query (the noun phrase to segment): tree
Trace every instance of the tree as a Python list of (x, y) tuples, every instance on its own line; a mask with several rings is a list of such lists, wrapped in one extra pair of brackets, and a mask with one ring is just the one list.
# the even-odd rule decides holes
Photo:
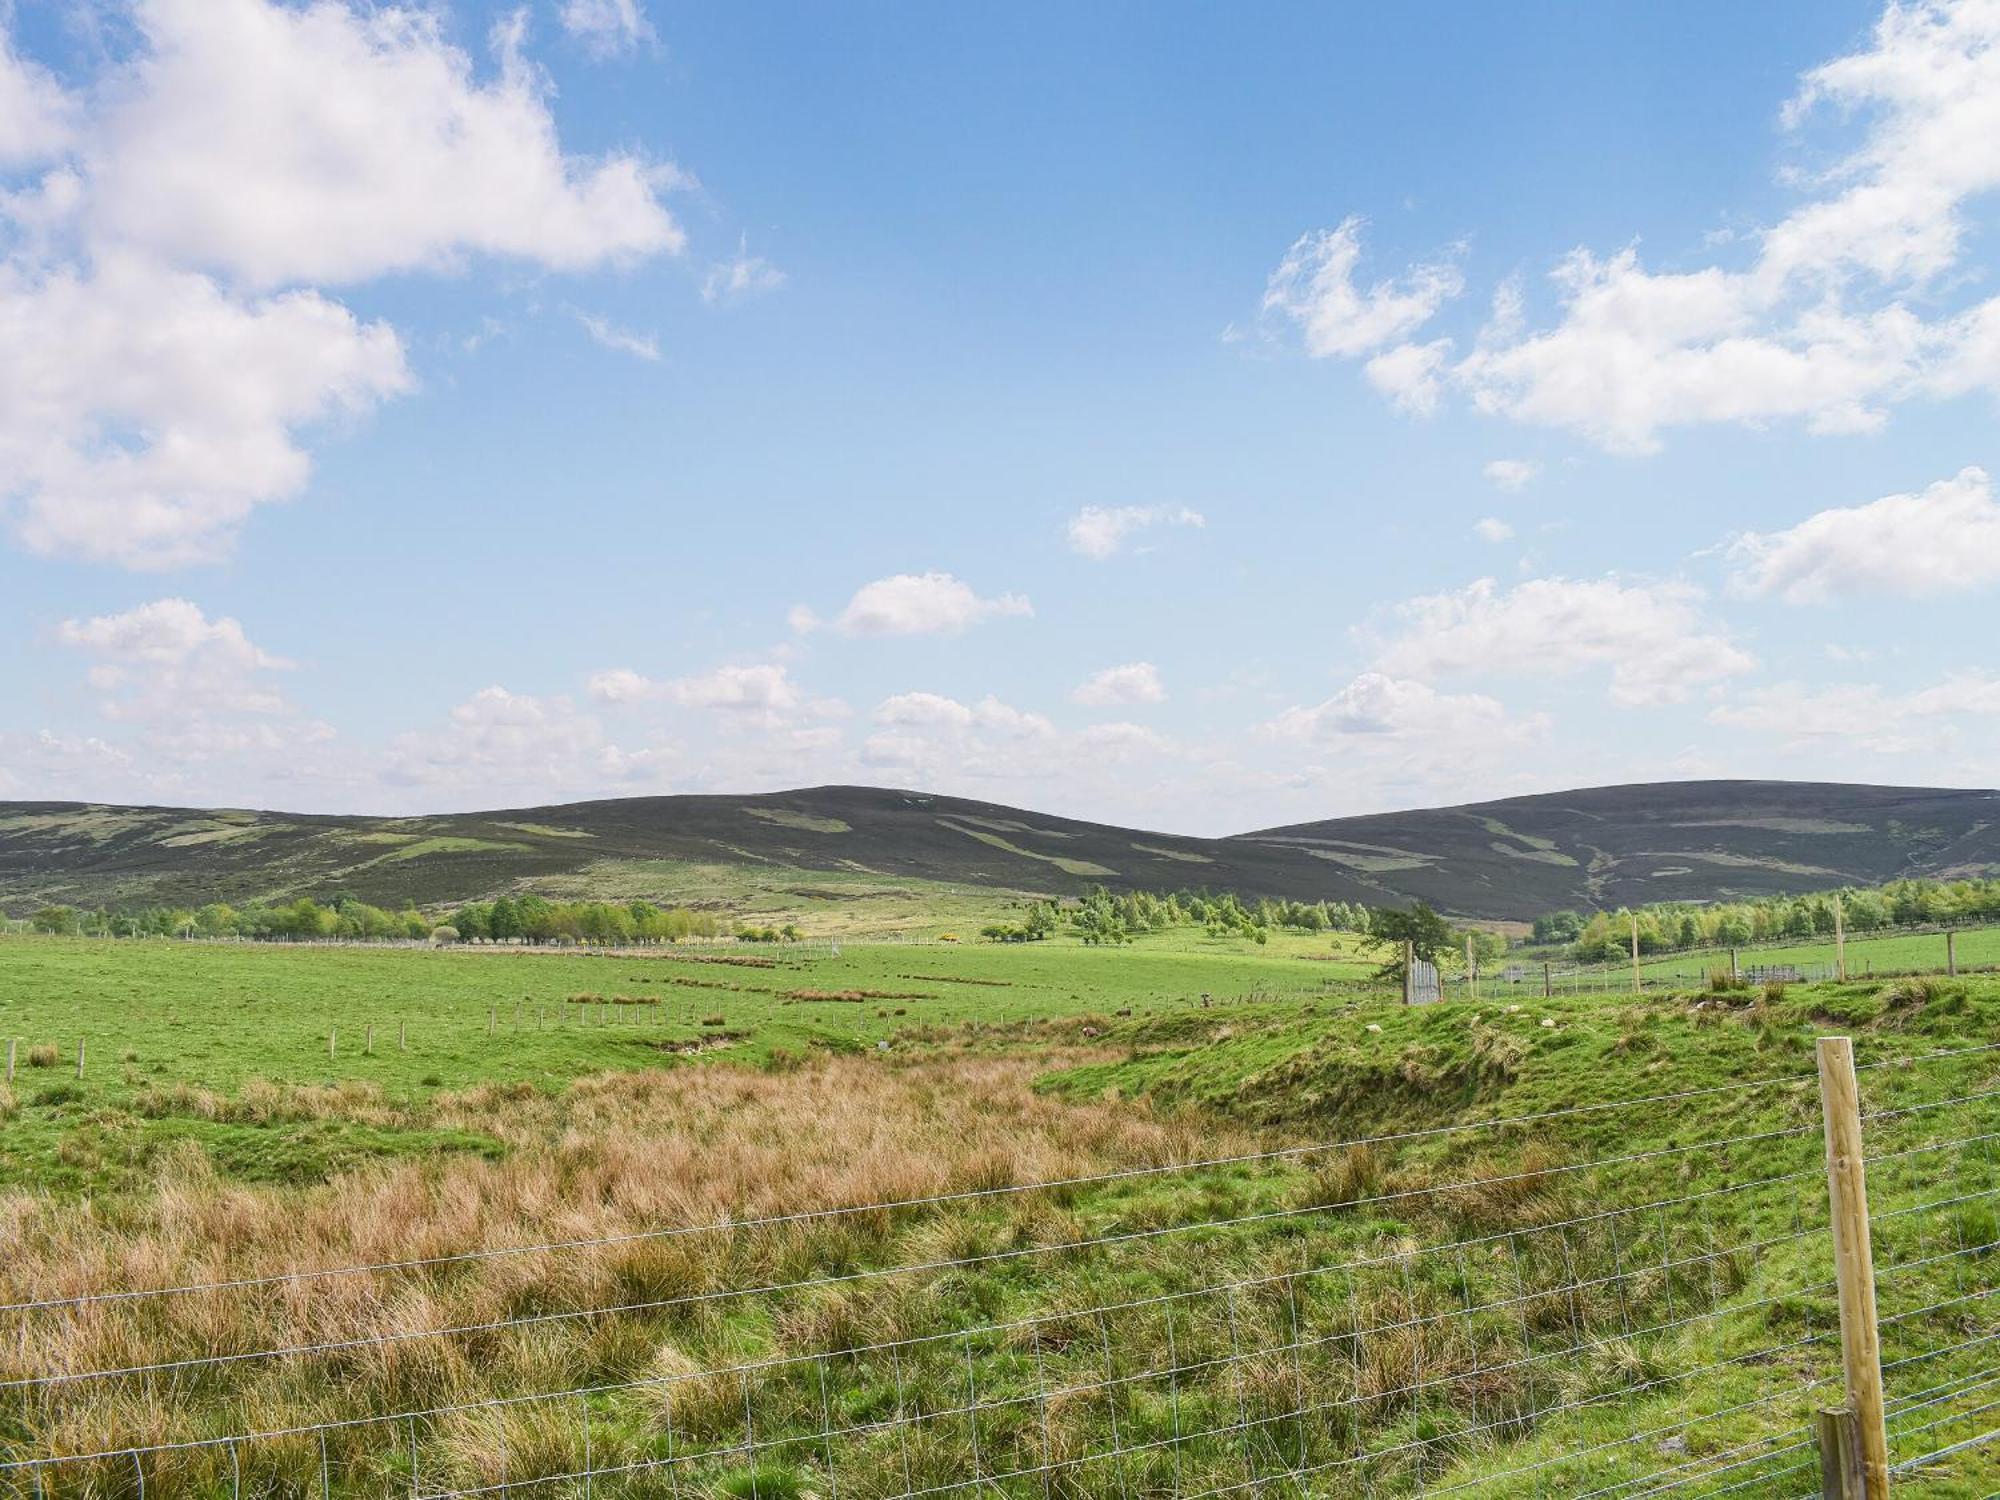
[(30, 928), (37, 933), (56, 935), (76, 935), (80, 927), (78, 914), (74, 908), (59, 905), (41, 908), (30, 917)]
[(1416, 959), (1435, 964), (1456, 946), (1456, 936), (1449, 924), (1427, 903), (1418, 901), (1407, 910), (1380, 908), (1372, 910), (1363, 944), (1370, 949), (1389, 949), (1389, 956), (1378, 971), (1379, 978), (1395, 978), (1403, 972), (1404, 945), (1408, 944)]

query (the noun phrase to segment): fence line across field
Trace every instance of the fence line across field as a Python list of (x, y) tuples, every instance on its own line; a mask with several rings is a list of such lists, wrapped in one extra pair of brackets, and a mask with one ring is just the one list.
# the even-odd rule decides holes
[[(1484, 1130), (1516, 1129), (1583, 1114), (1652, 1107), (1722, 1094), (1810, 1083), (1810, 1073), (1767, 1079), (1742, 1081), (1627, 1100), (1601, 1101), (1531, 1113), (1224, 1156), (854, 1205), (842, 1205), (770, 1215), (451, 1253), (435, 1256), (291, 1271), (170, 1286), (25, 1299), (0, 1303), (0, 1314), (64, 1310), (101, 1304), (252, 1289), (338, 1277), (434, 1269), (512, 1256), (591, 1249), (704, 1234), (749, 1232), (854, 1216), (874, 1216), (980, 1200), (1058, 1192), (1167, 1175), (1298, 1160), (1312, 1156), (1409, 1143)], [(1813, 1131), (1814, 1125), (1740, 1139), (1751, 1140)], [(1937, 1057), (1963, 1056), (1993, 1048), (1971, 1048), (1940, 1052)], [(1703, 1142), (1682, 1149), (1702, 1149)]]
[[(1181, 1500), (1285, 1484), (1415, 1482), (1432, 1497), (1556, 1475), (1596, 1458), (1640, 1471), (1592, 1490), (1575, 1474), (1559, 1492), (1621, 1500), (1686, 1491), (1762, 1493), (1816, 1464), (1808, 1403), (1842, 1375), (1822, 1358), (1848, 1346), (1849, 1329), (1814, 1308), (1836, 1286), (1826, 1214), (1805, 1214), (1794, 1186), (1827, 1170), (1818, 1164), (1533, 1223), (1431, 1243), (1400, 1240), (1381, 1252), (902, 1337), (546, 1391), (73, 1453), (0, 1457), (0, 1485), (53, 1500), (66, 1476), (96, 1496), (171, 1494), (198, 1472), (216, 1493), (269, 1494), (277, 1471), (295, 1475), (285, 1493), (465, 1500), (487, 1495), (624, 1497), (624, 1482), (749, 1483), (779, 1456), (819, 1473), (836, 1498), (844, 1464), (900, 1465), (901, 1490), (870, 1484), (870, 1500), (909, 1500), (964, 1491), (1111, 1493), (1169, 1463)], [(1873, 1325), (1891, 1345), (1887, 1415), (1899, 1450), (1928, 1432), (1954, 1441), (1894, 1464), (1891, 1474), (1976, 1452), (1992, 1438), (1965, 1429), (1994, 1408), (1991, 1332), (1970, 1336), (1999, 1287), (1981, 1284), (2000, 1239), (1980, 1217), (2000, 1189), (1963, 1180), (1968, 1160), (1992, 1175), (1996, 1090), (1960, 1087), (1945, 1097), (1852, 1111), (1856, 1131), (1934, 1130), (1938, 1136), (1857, 1153), (1891, 1195), (1861, 1220), (1879, 1234), (1869, 1280), (1910, 1305), (1885, 1307)], [(1820, 1121), (1265, 1212), (649, 1301), (0, 1382), (17, 1396), (122, 1377), (180, 1377), (216, 1367), (834, 1287), (888, 1276), (941, 1275), (1032, 1255), (1075, 1254), (1159, 1238), (1553, 1181), (1818, 1134)], [(1127, 1172), (637, 1234), (710, 1233), (1286, 1159), (1810, 1081), (1803, 1074)], [(16, 1314), (93, 1307), (540, 1251), (559, 1255), (626, 1240), (621, 1236), (402, 1262), (10, 1304)], [(1642, 1430), (1601, 1439), (1565, 1420), (1631, 1398), (1681, 1402), (1679, 1415), (1639, 1409)], [(1787, 1228), (1750, 1219), (1751, 1237), (1721, 1245), (1708, 1210), (1726, 1195), (1759, 1192)], [(1477, 1470), (1476, 1449), (1511, 1437), (1558, 1441), (1583, 1439), (1505, 1470)], [(492, 1422), (501, 1436), (498, 1476), (464, 1470), (463, 1424)], [(626, 1396), (662, 1403), (651, 1453), (610, 1419)], [(1450, 1418), (1413, 1436), (1382, 1417), (1444, 1396)], [(2000, 1051), (2000, 1043), (1863, 1064), (1927, 1078), (1923, 1064)], [(1077, 1447), (1053, 1415), (1101, 1409), (1110, 1429)], [(509, 1447), (517, 1421), (551, 1432), (540, 1459)], [(1650, 1465), (1633, 1448), (1671, 1434), (1686, 1457)], [(1599, 1358), (1638, 1362), (1628, 1378), (1577, 1377)], [(910, 1371), (937, 1377), (910, 1401)], [(1753, 1416), (1765, 1431), (1740, 1441)]]
[[(748, 1232), (854, 1216), (873, 1216), (979, 1200), (1061, 1191), (1168, 1175), (1299, 1160), (1311, 1156), (1413, 1142), (1476, 1131), (1516, 1129), (1582, 1114), (1651, 1107), (1722, 1094), (1811, 1083), (1815, 1075), (1803, 1073), (1671, 1092), (1629, 1100), (1598, 1101), (1551, 1110), (1232, 1155), (853, 1205), (839, 1205), (772, 1215), (448, 1253), (442, 1255), (299, 1270), (151, 1288), (126, 1289), (0, 1302), (0, 1314), (58, 1311), (112, 1303), (247, 1290), (348, 1276), (430, 1270), (515, 1256), (602, 1248), (703, 1234)], [(1900, 1068), (2000, 1051), (2000, 1042), (1857, 1065), (1857, 1073)], [(2000, 1095), (1997, 1091), (1905, 1106), (1864, 1116), (1870, 1122)], [(1810, 1126), (1713, 1143), (1696, 1143), (1687, 1150), (1813, 1131)]]
[[(1334, 1213), (1382, 1202), (1401, 1201), (1649, 1160), (1812, 1131), (1804, 1127), (1520, 1173), (1444, 1184), (1386, 1195), (1268, 1211), (1225, 1219), (1203, 1220), (1076, 1240), (745, 1287), (724, 1288), (609, 1306), (544, 1312), (462, 1326), (426, 1329), (203, 1356), (131, 1366), (0, 1380), (0, 1391), (73, 1384), (85, 1381), (146, 1376), (254, 1361), (331, 1353), (438, 1338), (543, 1326), (551, 1323), (662, 1310), (750, 1297), (812, 1290), (897, 1276), (946, 1272), (1045, 1255), (1056, 1255), (1152, 1240), (1171, 1235)], [(1518, 1234), (1579, 1227), (1609, 1219), (1682, 1207), (1722, 1196), (1798, 1181), (1816, 1174), (1808, 1168), (1626, 1207), (1607, 1209), (1545, 1226), (1525, 1226), (1435, 1248), (1439, 1250), (1462, 1249)], [(1355, 1269), (1391, 1262), (1395, 1256), (1343, 1263), (1325, 1270)]]

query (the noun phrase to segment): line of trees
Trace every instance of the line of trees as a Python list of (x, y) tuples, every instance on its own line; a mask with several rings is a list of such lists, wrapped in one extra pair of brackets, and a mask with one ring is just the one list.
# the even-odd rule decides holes
[[(1588, 914), (1565, 910), (1537, 918), (1532, 932), (1536, 943), (1562, 947), (1567, 955), (1581, 962), (1610, 962), (1629, 953), (1633, 918), (1637, 918), (1641, 954), (1709, 946), (1724, 947), (1829, 936), (1835, 931), (1834, 891), (1798, 896), (1775, 896), (1714, 903), (1661, 903)], [(2000, 879), (1933, 880), (1909, 878), (1870, 888), (1840, 889), (1842, 926), (1851, 933), (2000, 919)]]
[[(716, 915), (677, 907), (663, 908), (641, 899), (619, 904), (601, 901), (559, 902), (531, 894), (463, 905), (449, 919), (449, 936), (464, 942), (572, 942), (613, 945), (676, 941), (693, 937), (713, 938), (728, 929)], [(746, 929), (741, 935), (751, 940), (774, 941), (781, 935)]]
[(153, 907), (123, 911), (54, 905), (35, 911), (28, 921), (32, 931), (49, 934), (111, 937), (186, 936), (305, 940), (334, 938), (362, 940), (429, 938), (435, 922), (414, 908), (392, 911), (347, 897), (323, 905), (305, 897), (292, 902), (235, 907), (220, 902), (194, 907)]
[[(33, 932), (64, 936), (241, 938), (255, 940), (431, 941), (625, 944), (714, 937), (730, 929), (718, 916), (679, 908), (663, 908), (648, 902), (559, 902), (528, 895), (466, 904), (442, 922), (412, 907), (395, 912), (345, 895), (324, 903), (302, 897), (290, 902), (236, 907), (220, 902), (194, 907), (153, 907), (123, 911), (51, 905), (34, 912), (27, 923)], [(797, 928), (739, 928), (735, 935), (746, 941), (774, 942), (798, 939)]]
[(1122, 944), (1142, 934), (1196, 926), (1216, 937), (1238, 936), (1263, 944), (1275, 928), (1313, 933), (1338, 931), (1361, 932), (1368, 930), (1369, 909), (1338, 901), (1313, 903), (1262, 898), (1246, 903), (1235, 894), (1183, 889), (1168, 892), (1132, 891), (1114, 893), (1100, 884), (1075, 901), (1034, 901), (1019, 922), (994, 922), (981, 929), (981, 936), (996, 942), (1040, 941), (1062, 930), (1076, 934), (1088, 945)]

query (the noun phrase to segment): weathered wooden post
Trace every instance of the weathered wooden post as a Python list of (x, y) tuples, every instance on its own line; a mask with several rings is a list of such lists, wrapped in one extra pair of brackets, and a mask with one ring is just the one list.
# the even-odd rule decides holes
[(1634, 995), (1642, 993), (1642, 982), (1640, 964), (1639, 931), (1636, 913), (1632, 913), (1630, 921), (1630, 943), (1633, 989)]
[(1833, 898), (1833, 910), (1836, 954), (1836, 976), (1839, 981), (1844, 983), (1848, 977), (1845, 949), (1843, 908), (1839, 893), (1835, 892)]
[(1847, 1408), (1820, 1409), (1814, 1416), (1820, 1459), (1822, 1500), (1865, 1500), (1864, 1479), (1858, 1440), (1858, 1430), (1852, 1410)]
[(364, 1051), (366, 1055), (372, 1055), (374, 1050), (374, 1039), (375, 1027), (373, 1023), (368, 1023), (366, 1027)]
[(1863, 1480), (1862, 1500), (1887, 1500), (1889, 1477), (1879, 1335), (1866, 1190), (1862, 1129), (1851, 1042), (1848, 1037), (1821, 1037), (1817, 1049), (1837, 1278), (1841, 1342), (1848, 1409), (1852, 1412)]
[(1406, 1006), (1412, 1004), (1414, 999), (1414, 947), (1413, 942), (1406, 940), (1404, 944), (1403, 985), (1403, 1002)]
[(1946, 945), (1946, 971), (1948, 976), (1955, 977), (1957, 972), (1955, 953), (1955, 932), (1948, 928), (1945, 933)]
[(1468, 933), (1465, 940), (1465, 951), (1467, 994), (1468, 1000), (1477, 1000), (1477, 979), (1476, 960), (1472, 935)]
[(1732, 983), (1740, 982), (1741, 978), (1738, 949), (1732, 945), (1730, 949), (1730, 975)]
[(335, 1058), (337, 1047), (337, 1026), (329, 1026), (328, 1053), (330, 1061)]
[(76, 1078), (83, 1079), (85, 1072), (85, 1063), (86, 1043), (85, 1039), (80, 1037), (78, 1043), (76, 1069)]
[(1544, 999), (1552, 998), (1552, 971), (1550, 962), (1544, 960)]

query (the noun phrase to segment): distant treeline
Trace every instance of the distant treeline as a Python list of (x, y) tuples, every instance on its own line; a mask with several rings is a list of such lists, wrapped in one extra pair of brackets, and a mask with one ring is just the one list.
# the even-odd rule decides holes
[[(127, 911), (85, 910), (60, 904), (41, 908), (28, 920), (32, 931), (61, 935), (125, 937), (163, 936), (281, 940), (393, 940), (563, 942), (610, 944), (716, 937), (733, 929), (714, 914), (660, 907), (648, 902), (558, 902), (528, 895), (463, 905), (444, 922), (410, 907), (396, 912), (345, 896), (324, 904), (308, 899), (240, 907), (215, 902), (196, 907), (155, 907)], [(734, 929), (740, 940), (775, 941), (797, 938), (796, 929)]]
[(1537, 943), (1563, 946), (1569, 956), (1583, 962), (1607, 962), (1629, 953), (1633, 917), (1637, 917), (1639, 949), (1644, 954), (1707, 946), (1724, 947), (1832, 935), (1835, 929), (1834, 899), (1839, 895), (1842, 925), (1848, 933), (1867, 933), (1897, 928), (2000, 919), (2000, 879), (1936, 880), (1910, 879), (1871, 888), (1852, 888), (1800, 896), (1776, 896), (1715, 903), (1662, 903), (1586, 915), (1575, 911), (1560, 911), (1537, 919), (1532, 933)]
[(1262, 898), (1246, 905), (1233, 893), (1216, 894), (1201, 890), (1111, 892), (1100, 884), (1077, 900), (1032, 902), (1021, 922), (996, 922), (981, 929), (981, 937), (1004, 942), (1039, 941), (1059, 931), (1073, 932), (1089, 945), (1126, 943), (1141, 934), (1162, 932), (1181, 927), (1200, 927), (1213, 936), (1240, 936), (1264, 943), (1274, 927), (1307, 932), (1368, 931), (1369, 910), (1340, 901), (1311, 903)]

